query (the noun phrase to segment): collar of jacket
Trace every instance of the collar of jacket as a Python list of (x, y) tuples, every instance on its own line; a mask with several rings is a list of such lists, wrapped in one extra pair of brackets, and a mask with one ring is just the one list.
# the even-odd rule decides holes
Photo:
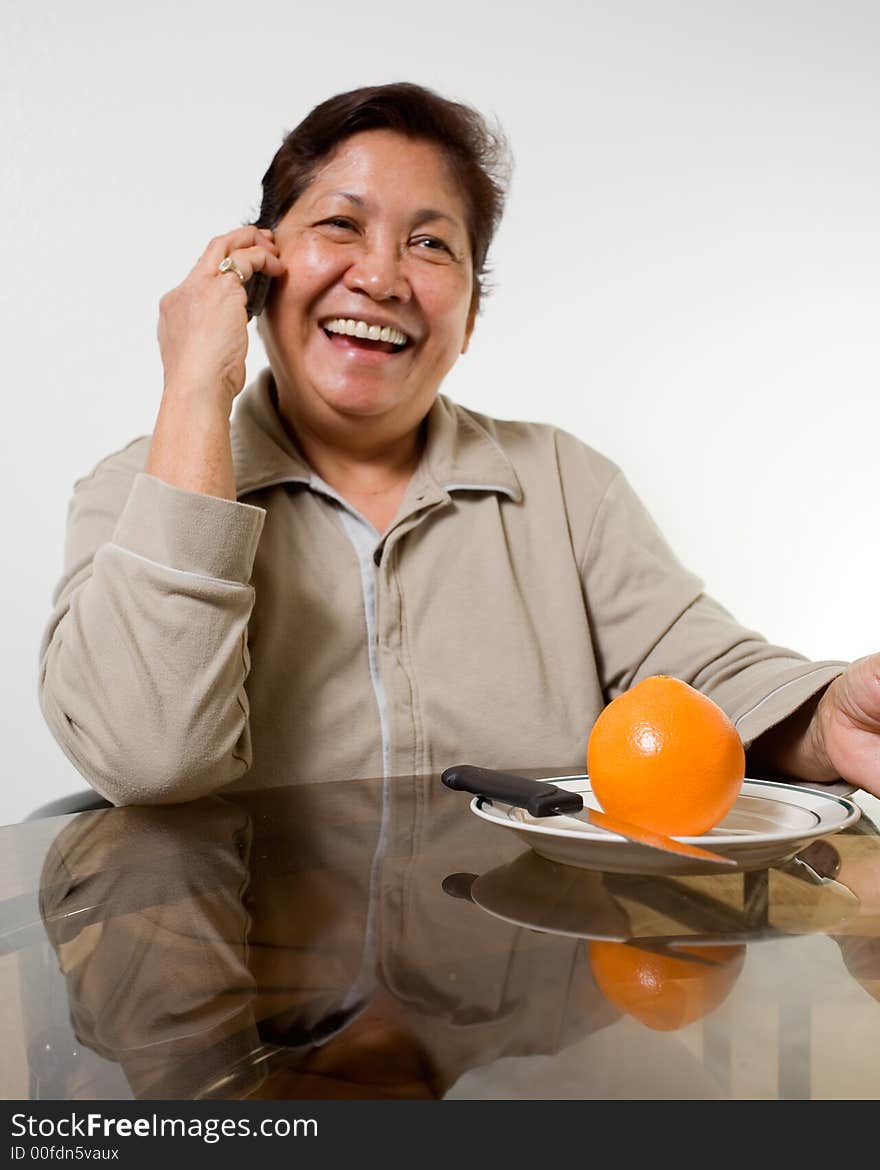
[[(522, 501), (522, 490), (511, 462), (496, 441), (474, 416), (443, 396), (439, 394), (427, 417), (426, 443), (418, 474), (442, 492), (465, 491), (493, 491), (507, 495), (515, 502)], [(231, 433), (238, 499), (264, 487), (285, 483), (300, 483), (310, 487), (319, 486), (321, 482), (297, 449), (281, 423), (273, 401), (274, 385), (271, 370), (266, 368), (241, 394), (232, 419)]]

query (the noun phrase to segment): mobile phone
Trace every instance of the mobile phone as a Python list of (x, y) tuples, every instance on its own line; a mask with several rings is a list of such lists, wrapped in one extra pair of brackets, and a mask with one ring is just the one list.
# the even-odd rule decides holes
[(255, 271), (245, 285), (247, 296), (246, 305), (248, 320), (260, 314), (264, 309), (272, 279), (269, 275), (261, 271)]

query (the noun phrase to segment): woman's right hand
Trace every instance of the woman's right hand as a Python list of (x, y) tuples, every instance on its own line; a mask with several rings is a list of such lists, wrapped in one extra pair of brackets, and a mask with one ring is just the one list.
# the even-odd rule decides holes
[(163, 296), (160, 302), (158, 337), (165, 376), (165, 392), (203, 396), (229, 414), (234, 398), (243, 389), (248, 341), (245, 285), (234, 270), (219, 272), (219, 264), (231, 256), (247, 281), (255, 271), (265, 272), (268, 277), (279, 277), (285, 270), (271, 231), (248, 225), (214, 238), (183, 282)]

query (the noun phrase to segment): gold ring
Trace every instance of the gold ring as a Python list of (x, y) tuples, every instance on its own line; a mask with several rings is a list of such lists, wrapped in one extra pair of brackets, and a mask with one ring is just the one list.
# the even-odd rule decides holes
[(235, 273), (243, 285), (246, 281), (246, 277), (237, 264), (234, 259), (230, 257), (226, 257), (221, 262), (218, 269), (219, 273), (225, 273), (231, 271)]

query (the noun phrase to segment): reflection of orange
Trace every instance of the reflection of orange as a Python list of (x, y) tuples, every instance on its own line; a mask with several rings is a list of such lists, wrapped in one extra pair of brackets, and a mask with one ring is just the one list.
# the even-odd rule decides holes
[(587, 770), (594, 791), (605, 812), (667, 835), (700, 835), (719, 823), (734, 804), (745, 774), (745, 755), (741, 740), (729, 718), (712, 700), (682, 681), (666, 676), (650, 676), (617, 698), (602, 711), (591, 732), (587, 748)]
[(682, 1028), (707, 1015), (722, 1003), (738, 978), (744, 962), (746, 947), (741, 945), (677, 947), (674, 955), (644, 950), (635, 946), (616, 942), (589, 941), (588, 956), (596, 982), (608, 1000), (617, 1007), (652, 1029), (666, 1031)]

